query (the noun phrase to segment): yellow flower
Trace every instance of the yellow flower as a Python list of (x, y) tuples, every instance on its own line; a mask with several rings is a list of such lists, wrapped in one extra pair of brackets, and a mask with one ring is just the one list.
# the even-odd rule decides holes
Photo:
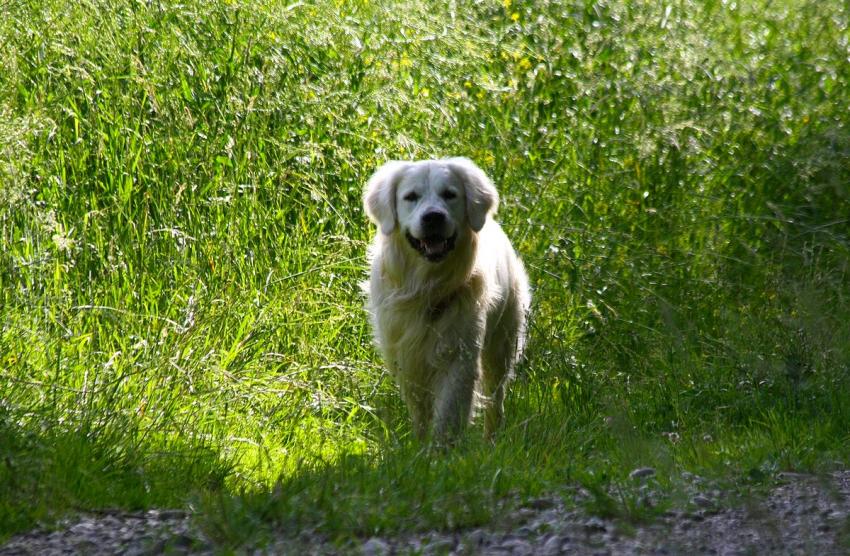
[(420, 91), (420, 95), (426, 98), (428, 98), (430, 94), (430, 92), (428, 88), (427, 87), (423, 87)]
[(518, 67), (520, 71), (526, 71), (531, 68), (531, 63), (528, 58), (523, 57), (518, 63)]
[(503, 0), (503, 5), (506, 10), (510, 9), (510, 8), (512, 4), (512, 0)]
[(511, 15), (511, 19), (515, 22), (517, 22), (520, 18), (520, 14), (517, 12), (513, 12)]
[(463, 83), (464, 87), (468, 89), (472, 87), (472, 83), (468, 80)]

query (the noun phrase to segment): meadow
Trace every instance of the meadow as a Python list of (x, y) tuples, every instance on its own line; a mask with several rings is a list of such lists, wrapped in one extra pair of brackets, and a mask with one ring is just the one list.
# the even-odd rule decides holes
[[(639, 521), (680, 500), (682, 473), (700, 474), (745, 492), (771, 482), (779, 471), (820, 472), (850, 464), (850, 14), (839, 0), (518, 1), (231, 0), (216, 2), (11, 0), (0, 7), (0, 539), (71, 512), (109, 508), (190, 507), (221, 547), (237, 547), (268, 529), (317, 531), (333, 538), (481, 524), (497, 517), (504, 504), (579, 485), (593, 494), (588, 510)], [(527, 265), (534, 293), (529, 349), (507, 401), (505, 426), (494, 443), (484, 442), (477, 422), (455, 450), (434, 453), (412, 441), (404, 407), (372, 344), (359, 283), (366, 278), (365, 248), (374, 231), (360, 208), (363, 183), (384, 160), (468, 155), (492, 176), (503, 197), (498, 217)], [(641, 465), (654, 467), (662, 504), (647, 505), (627, 475)]]

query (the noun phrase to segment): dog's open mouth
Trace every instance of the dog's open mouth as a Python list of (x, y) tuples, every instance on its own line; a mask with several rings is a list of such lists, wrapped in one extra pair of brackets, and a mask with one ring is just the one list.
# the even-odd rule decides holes
[(406, 237), (411, 246), (430, 262), (438, 262), (442, 260), (454, 249), (457, 236), (457, 232), (448, 238), (433, 236), (421, 239), (417, 239), (407, 232)]

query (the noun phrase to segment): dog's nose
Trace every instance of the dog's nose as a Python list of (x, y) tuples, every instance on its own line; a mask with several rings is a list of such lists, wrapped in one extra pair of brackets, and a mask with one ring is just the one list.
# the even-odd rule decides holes
[(447, 216), (443, 212), (434, 210), (426, 212), (422, 217), (422, 224), (427, 227), (432, 228), (440, 226), (444, 224)]

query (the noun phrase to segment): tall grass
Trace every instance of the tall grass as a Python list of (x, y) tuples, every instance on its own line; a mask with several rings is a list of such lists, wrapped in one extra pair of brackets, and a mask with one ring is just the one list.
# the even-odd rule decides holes
[[(504, 501), (582, 483), (596, 493), (595, 511), (639, 514), (632, 498), (607, 499), (637, 465), (656, 466), (659, 484), (672, 492), (682, 469), (736, 481), (761, 480), (782, 469), (817, 469), (847, 462), (850, 419), (848, 297), (850, 146), (850, 15), (841, 2), (571, 2), (400, 2), (336, 1), (116, 2), (7, 1), (0, 8), (0, 452), (0, 533), (9, 534), (74, 509), (194, 504), (207, 516), (210, 533), (235, 545), (267, 523), (287, 523), (336, 535), (422, 527), (458, 527), (487, 521)], [(508, 401), (508, 424), (494, 446), (480, 441), (476, 430), (456, 452), (434, 455), (411, 443), (404, 409), (370, 342), (360, 291), (370, 230), (359, 204), (362, 183), (387, 158), (419, 158), (470, 155), (496, 180), (504, 199), (500, 219), (529, 267), (535, 293), (530, 352)]]

